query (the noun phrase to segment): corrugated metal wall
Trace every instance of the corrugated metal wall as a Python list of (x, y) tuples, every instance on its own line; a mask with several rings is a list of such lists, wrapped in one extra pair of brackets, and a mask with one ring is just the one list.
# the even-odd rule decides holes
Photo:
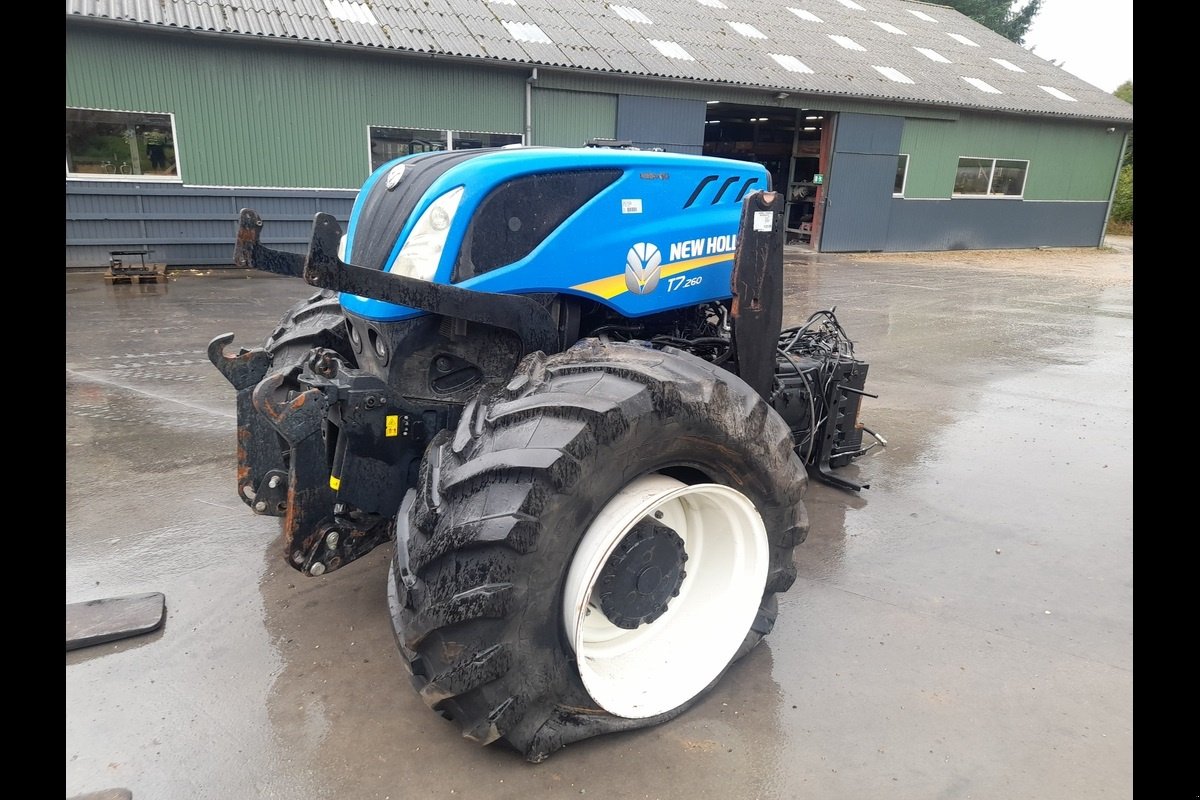
[(240, 208), (251, 207), (264, 218), (263, 243), (278, 249), (303, 253), (311, 235), (313, 216), (320, 210), (334, 215), (346, 226), (355, 191), (328, 191), (195, 188), (174, 185), (96, 181), (68, 181), (66, 195), (66, 267), (107, 267), (110, 250), (151, 248), (154, 252), (145, 259), (174, 266), (231, 266)]
[(824, 213), (820, 236), (820, 249), (825, 252), (886, 250), (892, 189), (896, 172), (896, 160), (904, 122), (901, 117), (847, 113), (840, 113), (837, 118), (832, 160), (825, 185)]
[(354, 188), (369, 174), (367, 129), (369, 125), (522, 133), (524, 124), (524, 80), (529, 70), (466, 66), (449, 62), (266, 41), (245, 43), (232, 36), (147, 34), (124, 27), (120, 32), (71, 23), (67, 30), (67, 106), (175, 113), (176, 143), (183, 183), (194, 185)]
[(584, 145), (589, 138), (616, 138), (617, 99), (616, 95), (591, 92), (558, 90), (535, 87), (532, 93), (533, 127), (531, 144), (542, 145), (576, 147)]
[[(1109, 195), (1120, 154), (1121, 135), (1107, 133), (1103, 124), (1024, 119), (967, 113), (955, 122), (843, 113), (838, 115), (833, 160), (827, 180), (827, 197), (820, 249), (827, 252), (987, 249), (1096, 246), (1101, 240)], [(974, 197), (951, 197), (959, 156), (1022, 159), (1030, 161), (1023, 199)], [(909, 154), (905, 198), (892, 198), (897, 154)]]
[(706, 109), (705, 101), (699, 100), (629, 95), (621, 95), (618, 102), (617, 113), (616, 138), (629, 141), (644, 149), (659, 148), (669, 152), (702, 155)]
[(1096, 247), (1100, 242), (1106, 216), (1107, 202), (1049, 202), (993, 199), (915, 200), (892, 199), (886, 249), (890, 251), (927, 251), (977, 249), (1001, 249), (1039, 247)]
[(1009, 117), (996, 115), (964, 114), (955, 122), (907, 119), (898, 150), (910, 155), (905, 198), (951, 198), (959, 156), (1030, 160), (1024, 196), (1026, 200), (1081, 201), (1108, 201), (1122, 142), (1122, 133), (1106, 133), (1107, 124), (1097, 122), (1072, 122)]

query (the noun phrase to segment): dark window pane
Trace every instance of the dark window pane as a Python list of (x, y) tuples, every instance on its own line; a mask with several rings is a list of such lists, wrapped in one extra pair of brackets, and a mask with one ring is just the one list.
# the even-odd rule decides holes
[(454, 150), (473, 149), (502, 146), (521, 143), (521, 136), (517, 134), (495, 133), (463, 132), (454, 131), (452, 145)]
[(989, 194), (1009, 196), (1022, 196), (1028, 162), (1022, 161), (997, 160)]
[(953, 193), (958, 194), (972, 194), (987, 195), (993, 159), (971, 158), (959, 158)]
[(67, 172), (72, 175), (153, 176), (178, 177), (171, 119), (167, 114), (89, 110), (67, 108), (66, 113), (66, 144)]
[(904, 190), (908, 159), (908, 155), (902, 154), (898, 156), (897, 168), (893, 192), (893, 194), (902, 194)]
[(402, 128), (370, 127), (370, 151), (372, 172), (386, 162), (399, 157), (420, 153), (448, 150), (445, 130), (409, 129)]

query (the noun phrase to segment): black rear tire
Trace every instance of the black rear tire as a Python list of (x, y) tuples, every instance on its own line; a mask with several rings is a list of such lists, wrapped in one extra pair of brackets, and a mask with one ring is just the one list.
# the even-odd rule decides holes
[(808, 525), (802, 499), (808, 481), (786, 424), (747, 384), (723, 369), (685, 353), (591, 339), (555, 356), (527, 356), (504, 388), (482, 393), (466, 407), (456, 431), (443, 431), (429, 444), (418, 485), (401, 507), (388, 595), (398, 644), (422, 697), (433, 709), (459, 724), (464, 736), (484, 745), (502, 739), (535, 763), (567, 743), (603, 733), (653, 725), (680, 715), (718, 681), (728, 664), (702, 690), (678, 706), (646, 718), (621, 718), (599, 707), (585, 688), (563, 625), (564, 582), (584, 531), (615, 494), (638, 477), (658, 472), (688, 484), (720, 484), (744, 494), (765, 524), (770, 560), (758, 612), (729, 664), (744, 655), (773, 628), (777, 595), (794, 581), (793, 548), (805, 539)]

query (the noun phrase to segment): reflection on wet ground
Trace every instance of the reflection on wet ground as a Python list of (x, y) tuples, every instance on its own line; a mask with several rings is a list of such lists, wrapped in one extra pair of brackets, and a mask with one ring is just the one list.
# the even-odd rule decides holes
[(67, 795), (124, 785), (138, 798), (348, 798), (465, 797), (749, 798), (1126, 797), (1132, 792), (1132, 255), (1124, 252), (1062, 251), (994, 256), (793, 256), (788, 263), (787, 325), (833, 305), (870, 369), (864, 417), (889, 443), (845, 471), (873, 488), (856, 496), (814, 482), (808, 500), (813, 532), (795, 554), (801, 578), (784, 596), (776, 630), (695, 708), (666, 726), (574, 744), (536, 767), (497, 747), (478, 749), (426, 708), (409, 686), (394, 649), (384, 595), (386, 551), (317, 580), (292, 571), (279, 557), (277, 520), (255, 517), (234, 494), (233, 392), (204, 356), (209, 338), (232, 330), (243, 347), (258, 344), (287, 306), (314, 291), (297, 280), (228, 271), (177, 273), (163, 286), (105, 286), (99, 273), (67, 277), (67, 602), (157, 590), (167, 594), (168, 623), (156, 634), (67, 654)]

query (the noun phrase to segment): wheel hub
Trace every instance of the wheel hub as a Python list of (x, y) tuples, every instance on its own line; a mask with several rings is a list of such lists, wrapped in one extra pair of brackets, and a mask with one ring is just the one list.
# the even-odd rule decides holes
[(603, 567), (596, 585), (602, 611), (611, 623), (621, 628), (631, 630), (653, 621), (666, 612), (670, 599), (678, 595), (686, 572), (683, 567), (688, 558), (682, 538), (671, 528), (647, 516), (637, 523), (618, 545)]

